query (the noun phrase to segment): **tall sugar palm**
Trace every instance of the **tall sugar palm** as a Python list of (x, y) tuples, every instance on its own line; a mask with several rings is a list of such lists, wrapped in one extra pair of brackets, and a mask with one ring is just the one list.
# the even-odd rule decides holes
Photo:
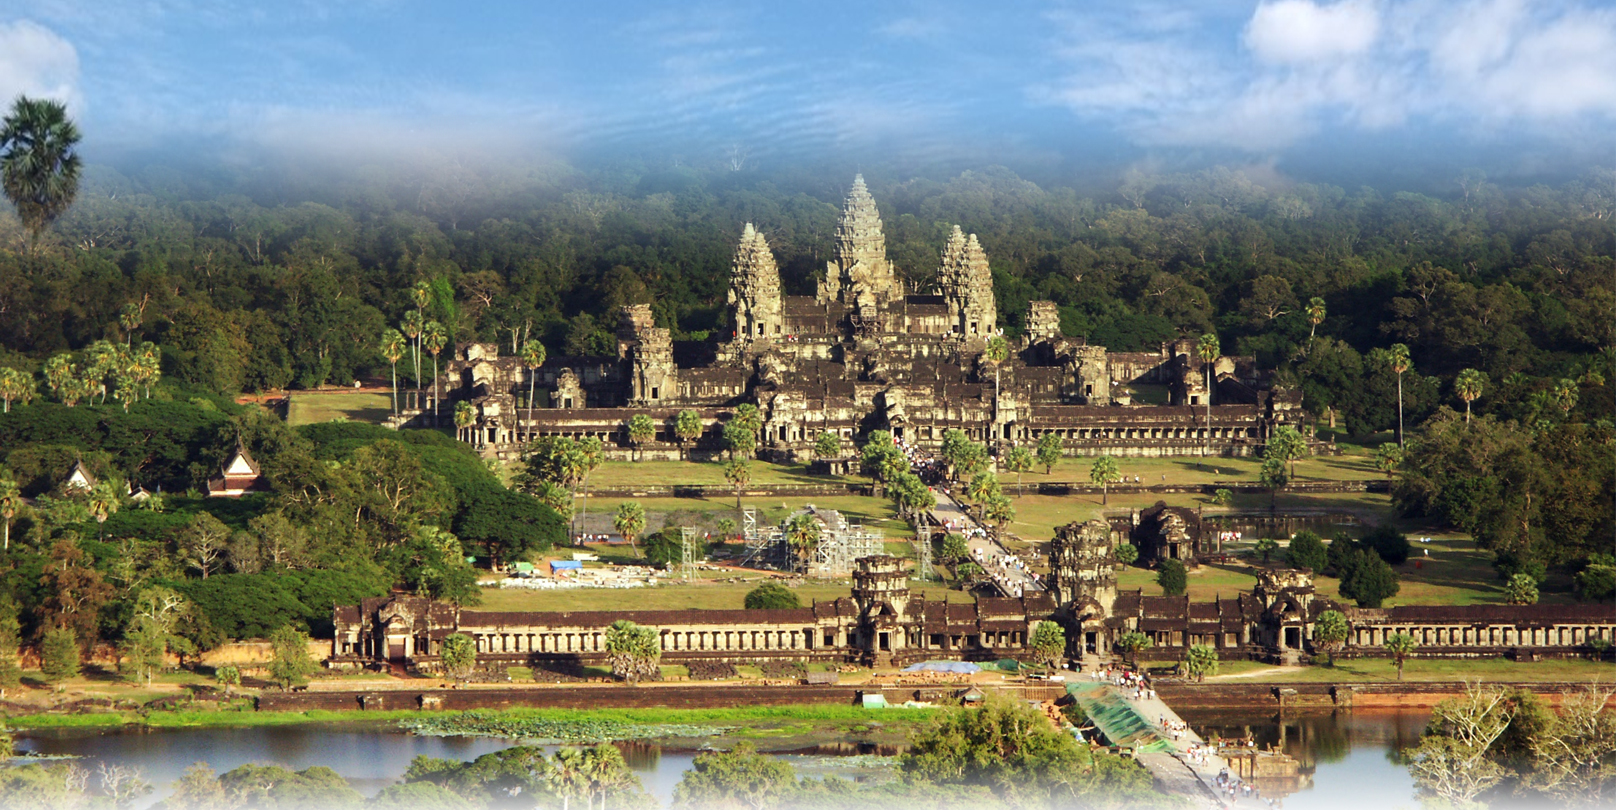
[(86, 505), (89, 513), (96, 521), (98, 525), (98, 535), (105, 534), (102, 530), (105, 521), (118, 511), (121, 502), (121, 498), (112, 484), (108, 481), (103, 480), (96, 483), (89, 491)]
[(1403, 390), (1402, 382), (1403, 374), (1412, 368), (1412, 361), (1408, 347), (1404, 344), (1399, 343), (1393, 345), (1387, 354), (1388, 366), (1397, 376), (1398, 404), (1398, 419), (1397, 442), (1400, 446), (1404, 444), (1404, 423)]
[(161, 377), (161, 369), (160, 350), (154, 343), (144, 343), (135, 353), (135, 363), (140, 382), (144, 388), (145, 398), (149, 399), (151, 395), (151, 386)]
[(125, 334), (126, 340), (126, 346), (132, 345), (132, 336), (141, 325), (143, 320), (143, 314), (140, 306), (132, 302), (124, 305), (118, 317), (120, 327)]
[(406, 354), (406, 342), (404, 336), (397, 330), (388, 328), (384, 331), (379, 349), (382, 356), (388, 360), (392, 369), (392, 408), (395, 416), (398, 412), (398, 387), (396, 369), (396, 364)]
[(412, 357), (415, 384), (412, 388), (412, 394), (410, 399), (411, 407), (419, 408), (419, 379), (421, 371), (420, 352), (420, 339), (425, 326), (424, 320), (419, 310), (411, 310), (406, 312), (401, 324), (400, 329), (404, 336), (408, 338)]
[(649, 414), (635, 414), (627, 423), (627, 431), (630, 442), (634, 445), (638, 461), (643, 459), (643, 446), (655, 437), (655, 424)]
[(16, 480), (8, 475), (0, 479), (0, 517), (4, 522), (4, 541), (3, 548), (9, 551), (9, 539), (11, 527), (15, 518), (23, 507), (22, 495)]
[(1310, 342), (1315, 337), (1317, 328), (1326, 317), (1327, 311), (1325, 299), (1318, 297), (1312, 297), (1304, 312), (1310, 324)]
[(1481, 397), (1489, 378), (1484, 372), (1467, 368), (1459, 372), (1455, 380), (1455, 391), (1458, 396), (1466, 405), (1466, 424), (1471, 421), (1471, 406), (1473, 401)]
[(1209, 333), (1201, 335), (1197, 344), (1197, 356), (1203, 361), (1206, 380), (1206, 430), (1204, 455), (1210, 455), (1211, 439), (1210, 419), (1213, 389), (1212, 374), (1213, 364), (1221, 354), (1221, 349), (1218, 337), (1214, 334)]
[(454, 411), (454, 423), (457, 429), (457, 434), (464, 442), (466, 430), (471, 427), (475, 420), (475, 410), (469, 401), (462, 400), (456, 403)]
[(434, 424), (438, 413), (438, 358), (440, 353), (446, 346), (449, 336), (445, 327), (439, 321), (433, 320), (425, 323), (422, 333), (422, 343), (427, 352), (431, 354), (433, 362), (433, 381), (432, 396), (434, 419)]
[(117, 346), (104, 339), (92, 343), (85, 351), (87, 363), (85, 371), (86, 378), (94, 383), (104, 403), (108, 392), (107, 378), (115, 373), (121, 364)]
[(534, 340), (529, 340), (521, 347), (520, 358), (523, 364), (528, 370), (530, 386), (530, 392), (528, 402), (528, 420), (531, 425), (533, 417), (534, 401), (536, 395), (536, 383), (538, 369), (547, 361), (547, 351), (541, 342)]
[(36, 390), (36, 384), (33, 375), (27, 372), (10, 368), (0, 368), (0, 397), (4, 402), (4, 412), (9, 413), (12, 402), (16, 401), (22, 404), (30, 402), (34, 397)]
[(557, 751), (551, 758), (551, 767), (546, 778), (547, 783), (551, 791), (563, 799), (563, 810), (570, 810), (570, 800), (574, 797), (586, 795), (589, 787), (589, 778), (585, 771), (587, 763), (583, 750), (575, 748), (564, 748)]
[(71, 381), (76, 376), (76, 368), (72, 361), (70, 354), (64, 353), (50, 357), (44, 364), (43, 371), (47, 386), (51, 390), (52, 395), (65, 402), (70, 389)]
[(81, 134), (67, 115), (65, 105), (56, 101), (18, 96), (9, 114), (0, 123), (0, 183), (30, 235), (29, 248), (31, 252), (45, 229), (71, 206), (78, 189), (81, 161), (76, 149)]
[(791, 516), (786, 523), (784, 533), (788, 546), (795, 552), (800, 569), (805, 571), (812, 558), (814, 550), (821, 537), (821, 523), (812, 513), (804, 511)]

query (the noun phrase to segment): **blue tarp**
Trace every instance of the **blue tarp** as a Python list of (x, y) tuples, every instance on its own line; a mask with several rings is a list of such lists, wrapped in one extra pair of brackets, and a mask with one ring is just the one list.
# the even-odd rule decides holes
[(563, 570), (575, 570), (583, 568), (581, 561), (556, 560), (552, 560), (550, 566), (552, 571)]
[(905, 672), (918, 672), (923, 671), (962, 673), (968, 674), (980, 672), (980, 667), (974, 663), (949, 661), (928, 661), (912, 665), (904, 669)]

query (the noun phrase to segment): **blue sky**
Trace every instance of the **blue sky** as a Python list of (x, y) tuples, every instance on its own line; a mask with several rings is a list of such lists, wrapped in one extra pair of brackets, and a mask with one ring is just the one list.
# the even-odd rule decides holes
[(1616, 119), (1616, 7), (1591, 0), (1282, 0), (1275, 2), (840, 2), (792, 3), (502, 2), (145, 0), (0, 0), (0, 96), (25, 92), (67, 99), (83, 123), (91, 157), (170, 143), (215, 145), (223, 150), (382, 155), (437, 148), (553, 153), (647, 148), (768, 161), (827, 152), (939, 157), (1121, 152), (1136, 160), (1200, 154), (1259, 161), (1332, 153), (1374, 156), (1459, 149), (1538, 160), (1611, 160)]

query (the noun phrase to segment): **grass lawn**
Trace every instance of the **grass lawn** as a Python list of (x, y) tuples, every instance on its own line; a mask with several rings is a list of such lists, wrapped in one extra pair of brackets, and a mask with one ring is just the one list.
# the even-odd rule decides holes
[[(1234, 565), (1204, 565), (1189, 573), (1187, 592), (1193, 602), (1209, 601), (1218, 597), (1231, 598), (1242, 592), (1250, 591), (1256, 584), (1256, 577), (1247, 567)], [(1144, 595), (1151, 596), (1161, 595), (1162, 591), (1156, 580), (1157, 572), (1136, 567), (1129, 567), (1118, 575), (1118, 588), (1122, 590), (1140, 589)]]
[[(1130, 480), (1137, 474), (1141, 484), (1206, 484), (1235, 481), (1257, 482), (1261, 459), (1256, 457), (1168, 457), (1164, 458), (1116, 458), (1121, 474)], [(1349, 454), (1338, 456), (1317, 456), (1297, 461), (1295, 480), (1362, 480), (1384, 477), (1375, 467), (1371, 455)], [(1046, 476), (1042, 464), (1023, 475), (1023, 482), (1030, 487), (1042, 483), (1090, 484), (1090, 471), (1096, 457), (1067, 457), (1060, 460)], [(1006, 484), (1014, 483), (1015, 475), (1007, 473), (1000, 478)]]
[[(579, 589), (559, 591), (543, 591), (520, 589), (483, 589), (483, 604), (473, 610), (506, 611), (585, 611), (711, 609), (743, 609), (746, 594), (762, 584), (761, 580), (753, 582), (676, 584), (636, 589)], [(851, 586), (847, 581), (808, 582), (792, 589), (805, 607), (815, 601), (826, 601), (849, 596)], [(973, 599), (963, 592), (945, 590), (940, 583), (926, 589), (928, 598), (968, 603)], [(921, 589), (918, 581), (910, 586), (917, 591)]]
[[(1016, 512), (1015, 520), (1008, 527), (1010, 531), (1025, 540), (1039, 542), (1052, 539), (1056, 527), (1072, 522), (1102, 518), (1105, 514), (1123, 514), (1152, 506), (1160, 500), (1174, 507), (1205, 508), (1207, 517), (1213, 517), (1221, 510), (1211, 507), (1207, 496), (1191, 494), (1170, 494), (1110, 495), (1104, 506), (1100, 495), (1081, 495), (1059, 496), (1029, 494), (1016, 498), (1013, 485), (1006, 488)], [(1379, 520), (1390, 512), (1390, 500), (1388, 495), (1362, 492), (1338, 493), (1290, 493), (1280, 492), (1276, 500), (1278, 511), (1301, 510), (1356, 513), (1362, 517)], [(1243, 512), (1266, 510), (1270, 506), (1268, 494), (1236, 494), (1230, 509)]]
[[(1405, 662), (1403, 680), (1421, 682), (1457, 682), (1465, 679), (1495, 682), (1548, 682), (1561, 681), (1610, 683), (1616, 672), (1612, 664), (1581, 660), (1550, 660), (1527, 663), (1519, 663), (1502, 659), (1456, 660), (1414, 658)], [(1238, 681), (1269, 682), (1380, 682), (1398, 680), (1395, 664), (1389, 659), (1367, 658), (1336, 661), (1335, 666), (1312, 666), (1284, 669), (1248, 662), (1227, 662), (1222, 665), (1218, 679), (1234, 674), (1246, 673)]]
[[(850, 520), (858, 522), (890, 539), (907, 539), (914, 535), (908, 522), (899, 518), (890, 501), (868, 496), (845, 495), (822, 497), (742, 497), (742, 505), (758, 509), (766, 521), (777, 523), (806, 504), (839, 511)], [(651, 514), (671, 515), (678, 512), (723, 513), (712, 518), (729, 517), (738, 523), (733, 496), (718, 495), (702, 498), (612, 498), (590, 497), (588, 507), (590, 514), (611, 515), (623, 501), (637, 501)]]
[(337, 393), (315, 392), (291, 392), (289, 396), (287, 422), (293, 426), (330, 421), (336, 419), (362, 422), (379, 423), (391, 413), (391, 398), (389, 394), (373, 392), (351, 392)]

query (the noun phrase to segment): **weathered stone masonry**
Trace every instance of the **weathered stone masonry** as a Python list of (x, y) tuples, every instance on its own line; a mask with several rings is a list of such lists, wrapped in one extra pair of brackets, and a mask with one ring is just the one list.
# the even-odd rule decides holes
[[(1000, 332), (989, 259), (975, 236), (954, 228), (940, 258), (937, 289), (923, 293), (906, 291), (887, 256), (879, 213), (861, 178), (856, 178), (836, 234), (836, 252), (815, 296), (783, 296), (776, 262), (764, 235), (748, 223), (742, 231), (734, 259), (728, 296), (734, 331), (718, 344), (673, 342), (667, 329), (656, 326), (649, 306), (626, 307), (620, 315), (615, 356), (553, 357), (535, 372), (490, 344), (463, 345), (445, 365), (443, 385), (449, 399), (473, 403), (477, 419), (460, 437), (489, 454), (515, 458), (526, 443), (543, 436), (600, 437), (612, 457), (676, 458), (687, 452), (704, 459), (721, 452), (720, 427), (741, 402), (758, 405), (765, 420), (759, 450), (768, 457), (803, 460), (819, 435), (828, 431), (849, 443), (878, 427), (914, 444), (935, 447), (949, 428), (962, 429), (978, 442), (1030, 442), (1054, 433), (1071, 454), (1141, 456), (1257, 453), (1278, 425), (1304, 427), (1299, 393), (1276, 387), (1250, 357), (1222, 357), (1211, 363), (1212, 392), (1192, 340), (1175, 341), (1150, 352), (1117, 353), (1060, 335), (1058, 307), (1047, 301), (1031, 302), (1026, 334), (997, 366), (984, 355), (988, 340)], [(639, 452), (629, 446), (626, 424), (635, 413), (649, 414), (658, 425), (656, 438)], [(702, 415), (704, 435), (686, 447), (672, 431), (673, 416), (688, 407)], [(1136, 403), (1132, 386), (1155, 389), (1167, 404)], [(538, 391), (530, 418), (526, 400), (531, 387)], [(406, 418), (430, 422), (429, 411)]]
[(980, 598), (971, 604), (948, 603), (912, 593), (904, 561), (880, 555), (858, 559), (850, 596), (794, 610), (734, 610), (523, 612), (474, 611), (409, 596), (384, 597), (335, 608), (332, 666), (353, 667), (386, 662), (433, 668), (445, 636), (458, 631), (474, 637), (483, 664), (495, 668), (514, 665), (565, 666), (604, 661), (605, 629), (622, 618), (657, 630), (665, 662), (791, 660), (861, 663), (882, 666), (936, 658), (975, 660), (1030, 657), (1027, 641), (1038, 621), (1053, 620), (1065, 626), (1070, 657), (1110, 655), (1119, 636), (1137, 630), (1154, 641), (1146, 659), (1178, 660), (1191, 645), (1211, 645), (1223, 658), (1297, 662), (1319, 650), (1313, 639), (1314, 622), (1325, 610), (1341, 610), (1351, 626), (1343, 656), (1382, 656), (1387, 635), (1408, 632), (1420, 644), (1416, 656), (1537, 658), (1585, 654), (1597, 638), (1616, 642), (1616, 605), (1409, 606), (1378, 610), (1353, 609), (1316, 596), (1310, 571), (1260, 569), (1253, 590), (1206, 602), (1118, 590), (1114, 552), (1120, 533), (1102, 520), (1061, 526), (1050, 546), (1049, 590), (1017, 599)]

